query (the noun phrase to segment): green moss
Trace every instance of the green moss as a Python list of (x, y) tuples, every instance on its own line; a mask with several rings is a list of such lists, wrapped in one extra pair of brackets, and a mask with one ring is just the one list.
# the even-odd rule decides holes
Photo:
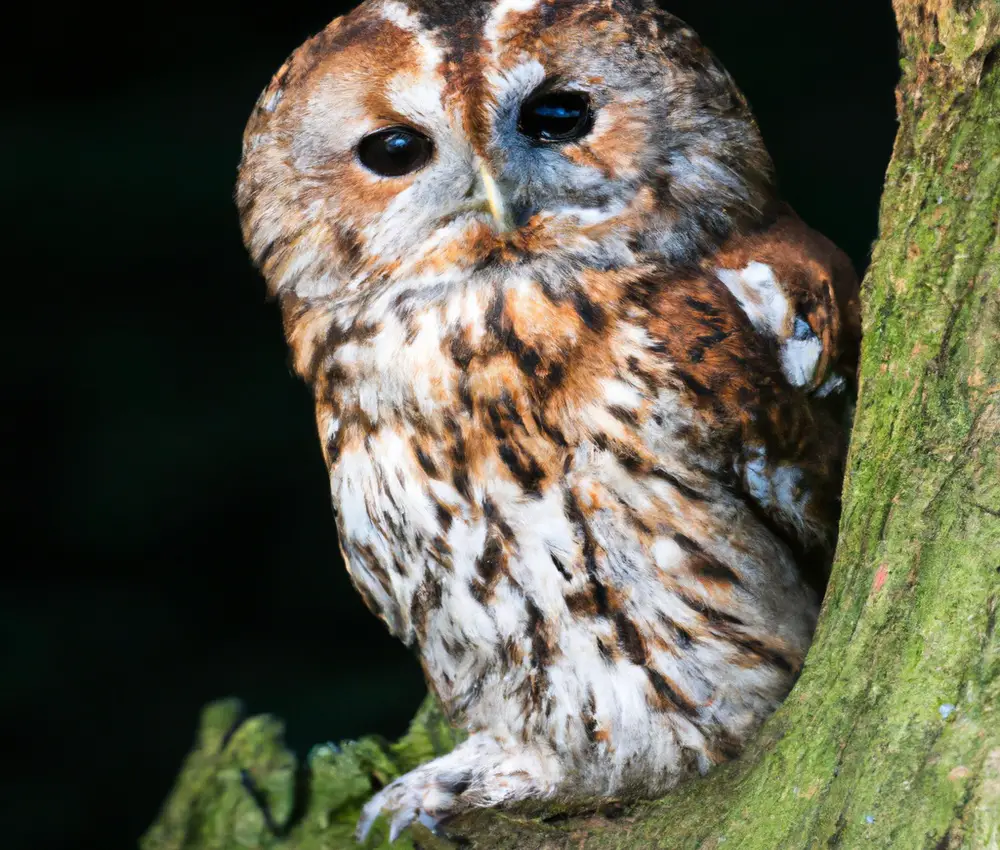
[[(296, 757), (284, 747), (282, 724), (267, 716), (244, 718), (238, 701), (222, 701), (204, 709), (196, 743), (155, 826), (142, 838), (141, 850), (180, 850), (184, 848), (261, 848), (282, 845), (303, 848), (357, 847), (353, 834), (361, 806), (376, 789), (423, 762), (450, 750), (460, 737), (448, 724), (429, 697), (415, 716), (406, 735), (393, 744), (376, 737), (313, 748), (301, 769)], [(382, 847), (385, 832), (376, 828), (368, 847)], [(410, 843), (402, 841), (393, 846), (405, 850)], [(268, 824), (264, 809), (270, 813), (272, 823)], [(264, 801), (263, 808), (254, 797)]]
[(946, 45), (942, 45), (942, 51), (947, 50), (951, 62), (961, 64), (968, 62), (983, 47), (983, 43), (989, 36), (991, 25), (995, 25), (996, 19), (1000, 12), (994, 5), (992, 9), (988, 3), (977, 5), (971, 13), (948, 9), (939, 21), (939, 27)]

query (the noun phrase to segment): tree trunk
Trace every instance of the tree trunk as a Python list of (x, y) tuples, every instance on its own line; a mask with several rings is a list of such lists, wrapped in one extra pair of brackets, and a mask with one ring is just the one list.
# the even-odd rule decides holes
[[(893, 0), (902, 41), (903, 75), (897, 95), (900, 126), (882, 200), (880, 238), (863, 287), (864, 329), (860, 393), (847, 475), (838, 552), (816, 637), (798, 685), (742, 758), (651, 803), (592, 806), (589, 811), (477, 812), (447, 827), (479, 848), (625, 848), (791, 850), (825, 847), (1000, 848), (1000, 638), (996, 629), (1000, 589), (1000, 63), (1000, 0)], [(282, 745), (280, 724), (266, 716), (240, 721), (237, 704), (220, 702), (205, 711), (200, 736), (159, 819), (143, 839), (143, 850), (199, 850), (276, 845), (295, 850), (354, 848), (352, 832), (360, 805), (376, 787), (453, 744), (453, 734), (431, 704), (425, 704), (405, 739), (390, 745), (375, 739), (315, 750), (300, 768)], [(446, 843), (419, 828), (394, 846), (439, 847)], [(371, 846), (387, 839), (377, 829)]]

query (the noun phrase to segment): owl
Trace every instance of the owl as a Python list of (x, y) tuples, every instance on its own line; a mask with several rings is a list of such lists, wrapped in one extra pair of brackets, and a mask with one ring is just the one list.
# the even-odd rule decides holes
[(246, 246), (280, 304), (294, 367), (311, 387), (345, 564), (365, 604), (418, 656), (430, 688), (467, 740), (380, 790), (362, 811), (359, 837), (384, 813), (393, 837), (416, 820), (432, 828), (462, 811), (535, 799), (654, 796), (734, 755), (787, 694), (804, 662), (835, 537), (860, 329), (857, 278), (843, 253), (801, 221), (777, 193), (770, 160), (744, 96), (692, 30), (648, 0), (368, 0), (295, 50), (260, 97), (246, 129), (236, 194)]

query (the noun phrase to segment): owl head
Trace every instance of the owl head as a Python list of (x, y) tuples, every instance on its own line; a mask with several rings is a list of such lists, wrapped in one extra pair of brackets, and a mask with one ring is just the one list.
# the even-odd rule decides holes
[(526, 273), (557, 291), (585, 267), (615, 268), (650, 255), (675, 266), (690, 265), (737, 228), (759, 218), (772, 195), (770, 162), (746, 102), (727, 73), (688, 27), (647, 0), (369, 0), (297, 49), (260, 97), (246, 129), (237, 193), (245, 241), (274, 293), (298, 299), (328, 299), (347, 308), (390, 295), (400, 285), (432, 294), (455, 282), (493, 281), (515, 272)]

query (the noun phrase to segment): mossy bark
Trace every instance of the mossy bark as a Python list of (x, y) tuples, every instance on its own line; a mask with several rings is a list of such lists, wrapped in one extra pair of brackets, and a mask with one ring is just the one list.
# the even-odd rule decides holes
[[(902, 39), (902, 78), (897, 95), (900, 126), (883, 196), (880, 235), (863, 289), (864, 331), (860, 394), (845, 489), (840, 543), (819, 626), (803, 675), (790, 696), (742, 758), (654, 802), (576, 811), (478, 812), (448, 826), (478, 848), (628, 848), (778, 850), (817, 848), (998, 848), (1000, 839), (1000, 478), (1000, 0), (893, 0)], [(158, 821), (142, 840), (143, 850), (168, 850), (283, 846), (293, 850), (355, 847), (352, 832), (358, 809), (374, 788), (454, 744), (453, 734), (430, 702), (420, 711), (409, 734), (394, 745), (374, 739), (316, 749), (301, 766), (282, 744), (280, 723), (264, 716), (242, 721), (235, 703), (219, 703), (206, 710), (199, 738)], [(436, 847), (448, 843), (418, 828), (394, 846)], [(387, 840), (377, 827), (370, 847)]]

